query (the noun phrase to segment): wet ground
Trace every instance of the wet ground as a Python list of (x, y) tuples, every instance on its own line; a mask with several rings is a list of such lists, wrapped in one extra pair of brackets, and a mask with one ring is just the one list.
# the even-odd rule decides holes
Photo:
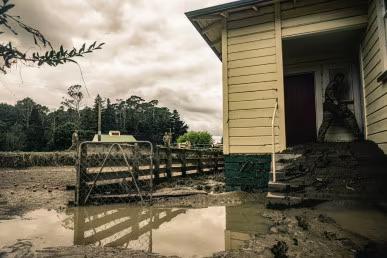
[(387, 216), (385, 210), (377, 206), (350, 201), (338, 201), (322, 203), (314, 207), (282, 210), (266, 210), (264, 193), (249, 194), (240, 192), (222, 193), (223, 181), (221, 175), (190, 179), (183, 182), (179, 180), (161, 185), (160, 188), (173, 190), (182, 188), (205, 189), (207, 194), (158, 199), (153, 207), (144, 207), (124, 205), (95, 206), (80, 208), (68, 207), (68, 201), (73, 199), (73, 191), (66, 191), (66, 185), (73, 185), (75, 178), (72, 168), (33, 168), (25, 170), (0, 170), (0, 257), (131, 257), (154, 257), (169, 256), (192, 257), (374, 257), (382, 257), (386, 254), (387, 232)]
[[(69, 209), (64, 212), (51, 211), (40, 209), (26, 213), (23, 217), (0, 222), (0, 242), (6, 246), (11, 246), (21, 239), (28, 239), (35, 250), (60, 245), (60, 246), (87, 245), (128, 248), (132, 249), (158, 253), (164, 255), (175, 255), (183, 257), (198, 257), (209, 256), (213, 253), (227, 250), (236, 249), (242, 246), (244, 240), (248, 240), (251, 234), (255, 235), (264, 234), (269, 230), (269, 220), (259, 214), (260, 207), (251, 205), (234, 207), (217, 206), (199, 209), (167, 208), (152, 208), (130, 207), (122, 205), (105, 206)], [(235, 226), (241, 226), (240, 232), (235, 231)], [(246, 218), (255, 219), (246, 221)]]

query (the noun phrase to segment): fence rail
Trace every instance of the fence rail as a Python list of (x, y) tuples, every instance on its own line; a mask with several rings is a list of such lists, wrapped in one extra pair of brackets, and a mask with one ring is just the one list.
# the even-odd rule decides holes
[(182, 177), (193, 174), (200, 174), (212, 172), (219, 172), (223, 171), (224, 163), (222, 152), (218, 149), (195, 150), (163, 147), (158, 146), (154, 148), (147, 142), (139, 142), (127, 144), (92, 142), (85, 142), (80, 145), (79, 152), (79, 162), (77, 165), (77, 187), (75, 201), (77, 205), (83, 205), (89, 202), (105, 202), (128, 201), (136, 199), (152, 198), (153, 184), (168, 179), (175, 177)]

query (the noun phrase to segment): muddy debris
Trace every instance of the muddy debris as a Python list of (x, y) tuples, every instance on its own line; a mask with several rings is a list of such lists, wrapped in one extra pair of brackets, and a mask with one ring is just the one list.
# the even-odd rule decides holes
[(319, 222), (323, 223), (332, 224), (337, 222), (332, 218), (324, 214), (319, 214), (318, 219)]
[(277, 242), (271, 249), (271, 251), (275, 258), (286, 258), (288, 257), (287, 253), (288, 249), (288, 245), (283, 241), (277, 241)]
[(337, 237), (336, 233), (328, 231), (324, 231), (324, 233), (323, 233), (325, 238), (332, 241), (332, 240), (336, 240), (337, 238)]
[(310, 226), (305, 216), (296, 216), (296, 219), (298, 223), (298, 226), (304, 230), (309, 230)]

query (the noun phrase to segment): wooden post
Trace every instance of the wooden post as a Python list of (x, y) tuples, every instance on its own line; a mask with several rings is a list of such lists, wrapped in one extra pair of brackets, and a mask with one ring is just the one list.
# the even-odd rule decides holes
[(86, 182), (87, 174), (87, 168), (88, 166), (87, 161), (88, 163), (87, 156), (87, 144), (82, 144), (80, 148), (78, 171), (77, 172), (77, 183), (76, 204), (79, 205), (83, 205), (85, 204), (85, 200), (88, 190)]
[(183, 177), (186, 176), (187, 169), (186, 164), (186, 151), (183, 149), (182, 149), (179, 155), (180, 155), (181, 169), (182, 175)]
[(101, 142), (101, 99), (99, 99), (98, 104), (98, 142)]
[(153, 173), (154, 171), (154, 180), (156, 184), (159, 179), (160, 169), (160, 158), (159, 147), (157, 146), (155, 147), (154, 156), (154, 168)]
[(168, 178), (171, 178), (172, 176), (172, 152), (170, 147), (168, 146), (166, 150), (167, 157), (166, 168), (166, 174)]
[(140, 149), (137, 143), (134, 144), (133, 153), (133, 169), (134, 179), (138, 182), (139, 175), (140, 169), (139, 170), (140, 164), (140, 157), (141, 157), (140, 153)]
[(84, 233), (85, 215), (84, 208), (78, 207), (74, 209), (74, 244), (77, 245), (82, 245), (84, 242)]

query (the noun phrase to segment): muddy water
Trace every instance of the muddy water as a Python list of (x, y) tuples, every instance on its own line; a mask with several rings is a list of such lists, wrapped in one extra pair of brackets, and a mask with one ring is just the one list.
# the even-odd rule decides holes
[(342, 228), (346, 230), (362, 236), (374, 241), (383, 242), (387, 242), (387, 214), (381, 210), (374, 206), (356, 202), (350, 202), (342, 204), (336, 205), (333, 203), (328, 203), (318, 206), (317, 209), (319, 211), (326, 214), (335, 220)]
[(269, 222), (261, 216), (263, 207), (247, 205), (232, 207), (212, 207), (200, 209), (184, 209), (176, 208), (170, 209), (130, 207), (110, 205), (104, 206), (69, 209), (63, 213), (41, 209), (26, 214), (21, 218), (5, 221), (0, 221), (0, 247), (14, 244), (19, 239), (29, 239), (33, 244), (34, 249), (40, 249), (46, 247), (80, 245), (111, 246), (129, 248), (154, 252), (166, 255), (176, 255), (184, 257), (206, 256), (218, 251), (238, 249), (244, 245), (245, 241), (256, 234), (265, 234), (268, 230)]

